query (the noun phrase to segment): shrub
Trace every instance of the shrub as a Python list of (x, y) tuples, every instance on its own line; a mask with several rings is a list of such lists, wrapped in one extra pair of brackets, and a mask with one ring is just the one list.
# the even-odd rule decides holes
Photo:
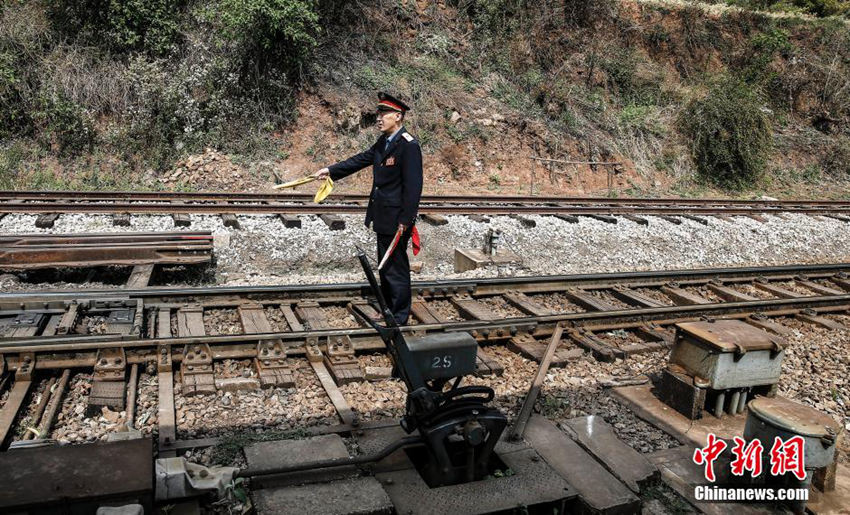
[(91, 151), (94, 141), (94, 129), (92, 120), (86, 111), (78, 104), (70, 100), (61, 93), (42, 88), (38, 96), (38, 108), (33, 116), (33, 120), (39, 132), (39, 137), (44, 145), (55, 150), (60, 154), (75, 155), (87, 150)]
[(690, 139), (693, 157), (699, 174), (705, 179), (721, 187), (732, 189), (738, 189), (752, 185), (759, 179), (764, 170), (771, 143), (771, 132), (769, 120), (763, 108), (763, 100), (759, 91), (739, 79), (726, 78), (713, 85), (705, 97), (692, 100), (681, 113), (680, 122), (686, 135)]
[(837, 136), (831, 143), (825, 151), (820, 160), (821, 167), (826, 175), (845, 179), (850, 178), (850, 137), (842, 136)]
[(319, 31), (319, 22), (316, 0), (221, 0), (214, 10), (206, 10), (206, 18), (215, 22), (220, 26), (224, 40), (234, 41), (241, 49), (246, 60), (256, 65), (261, 73), (269, 67), (282, 64), (287, 72), (299, 72), (317, 44), (316, 37)]
[(3, 121), (0, 125), (0, 137), (5, 138), (19, 133), (26, 130), (29, 125), (29, 117), (25, 105), (24, 95), (22, 90), (23, 82), (14, 56), (8, 52), (0, 52), (0, 117)]
[(62, 32), (99, 45), (105, 44), (112, 51), (144, 50), (155, 55), (163, 55), (169, 52), (179, 40), (179, 19), (184, 7), (185, 0), (59, 0), (51, 3), (50, 13), (56, 27)]

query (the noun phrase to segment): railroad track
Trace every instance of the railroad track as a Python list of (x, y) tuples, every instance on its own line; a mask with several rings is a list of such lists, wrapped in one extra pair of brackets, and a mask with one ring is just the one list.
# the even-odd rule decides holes
[[(172, 452), (179, 447), (174, 424), (173, 383), (177, 379), (184, 395), (215, 393), (219, 383), (214, 373), (216, 360), (253, 359), (256, 378), (250, 382), (256, 387), (293, 386), (293, 371), (287, 359), (306, 359), (316, 373), (344, 425), (356, 425), (355, 416), (337, 387), (365, 377), (354, 355), (385, 349), (365, 319), (375, 313), (366, 296), (366, 284), (338, 284), (311, 286), (249, 287), (114, 290), (75, 292), (38, 292), (0, 295), (0, 367), (11, 384), (10, 396), (0, 412), (0, 440), (5, 440), (37, 375), (73, 369), (94, 370), (89, 406), (124, 407), (128, 374), (132, 385), (141, 366), (156, 362), (159, 377), (160, 451)], [(609, 361), (642, 353), (666, 350), (673, 338), (673, 323), (703, 318), (734, 317), (780, 335), (788, 329), (769, 317), (790, 315), (806, 322), (832, 328), (845, 328), (838, 316), (850, 309), (850, 264), (834, 264), (516, 278), (422, 282), (414, 283), (413, 321), (405, 330), (417, 334), (438, 331), (470, 331), (481, 345), (478, 370), (481, 375), (499, 374), (498, 364), (487, 354), (487, 344), (503, 345), (527, 358), (539, 361), (556, 323), (563, 322), (567, 328), (554, 361), (557, 367), (588, 352), (600, 360)]]
[[(561, 215), (571, 221), (576, 216), (610, 217), (621, 216), (643, 223), (641, 215), (666, 217), (675, 223), (678, 217), (693, 218), (703, 216), (745, 216), (758, 217), (771, 214), (793, 213), (828, 216), (850, 222), (850, 202), (810, 200), (732, 200), (710, 199), (646, 198), (535, 197), (515, 196), (442, 196), (424, 195), (419, 210), (424, 215), (458, 214), (463, 215)], [(290, 215), (323, 213), (329, 215), (362, 213), (368, 200), (368, 195), (350, 194), (336, 194), (319, 208), (312, 201), (312, 194), (186, 193), (142, 192), (24, 192), (0, 191), (0, 214), (17, 213), (34, 213), (54, 216), (65, 213), (132, 214), (214, 214), (230, 216), (240, 214), (267, 214)]]

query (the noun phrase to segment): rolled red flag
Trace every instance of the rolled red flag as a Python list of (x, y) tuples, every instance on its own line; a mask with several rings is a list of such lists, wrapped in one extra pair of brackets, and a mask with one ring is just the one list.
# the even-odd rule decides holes
[(413, 255), (417, 256), (421, 249), (420, 237), (416, 226), (413, 226), (411, 239)]

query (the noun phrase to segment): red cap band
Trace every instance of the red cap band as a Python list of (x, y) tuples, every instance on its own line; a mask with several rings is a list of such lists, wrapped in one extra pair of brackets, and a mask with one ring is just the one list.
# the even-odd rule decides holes
[(383, 105), (391, 108), (400, 112), (403, 112), (404, 110), (402, 107), (390, 101), (386, 100), (380, 100), (378, 104), (379, 106)]

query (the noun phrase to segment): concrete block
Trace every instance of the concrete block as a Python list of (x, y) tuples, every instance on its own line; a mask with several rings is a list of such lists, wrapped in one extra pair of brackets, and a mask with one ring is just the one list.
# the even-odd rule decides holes
[(217, 379), (215, 382), (217, 389), (228, 392), (235, 392), (249, 390), (256, 390), (260, 388), (260, 384), (258, 378), (233, 377), (235, 378)]
[[(341, 437), (336, 434), (329, 434), (298, 440), (284, 440), (255, 443), (244, 448), (244, 452), (250, 469), (257, 470), (266, 470), (279, 467), (293, 466), (305, 463), (326, 460), (348, 457), (349, 453)], [(320, 478), (325, 481), (349, 476), (356, 473), (356, 469), (352, 467), (341, 467), (336, 469), (320, 470), (310, 473), (299, 473), (258, 477), (252, 480), (252, 484), (264, 487), (279, 486), (287, 486), (314, 481)]]
[(522, 261), (520, 257), (514, 253), (506, 250), (500, 250), (494, 255), (486, 255), (479, 249), (464, 249), (456, 248), (454, 261), (455, 265), (455, 272), (462, 272), (476, 269), (492, 265), (517, 264), (521, 264)]
[(326, 483), (283, 487), (259, 490), (252, 493), (258, 515), (297, 514), (307, 513), (329, 515), (347, 515), (351, 514), (368, 515), (389, 514), (393, 513), (393, 504), (379, 482), (374, 477), (359, 477)]
[(365, 369), (366, 380), (381, 380), (386, 379), (390, 377), (392, 373), (392, 367), (381, 367), (367, 366)]

